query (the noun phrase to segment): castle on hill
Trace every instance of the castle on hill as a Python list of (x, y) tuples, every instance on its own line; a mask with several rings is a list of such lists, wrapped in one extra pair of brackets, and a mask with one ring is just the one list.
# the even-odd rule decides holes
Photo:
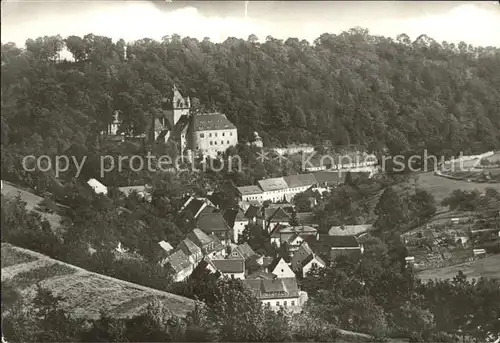
[(110, 138), (117, 138), (122, 141), (127, 138), (133, 138), (148, 139), (157, 142), (175, 142), (182, 153), (192, 152), (196, 155), (203, 154), (201, 155), (214, 157), (223, 152), (231, 146), (235, 146), (238, 142), (238, 135), (236, 126), (230, 122), (224, 114), (218, 113), (209, 113), (195, 114), (191, 113), (191, 101), (189, 97), (184, 98), (174, 84), (172, 98), (163, 98), (161, 113), (153, 118), (151, 125), (147, 131), (149, 135), (144, 134), (137, 136), (127, 135), (119, 133), (119, 129), (122, 122), (120, 118), (120, 113), (116, 111), (112, 121), (103, 133)]

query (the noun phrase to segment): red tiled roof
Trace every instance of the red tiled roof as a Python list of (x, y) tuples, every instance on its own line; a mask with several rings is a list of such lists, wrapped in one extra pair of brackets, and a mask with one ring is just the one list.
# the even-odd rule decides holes
[(215, 268), (222, 273), (244, 273), (245, 271), (245, 261), (242, 259), (221, 259), (217, 260), (213, 259), (211, 261)]
[(197, 223), (198, 228), (202, 230), (207, 233), (218, 232), (223, 231), (227, 231), (230, 229), (228, 225), (220, 212), (215, 213), (203, 214), (199, 216)]
[(187, 268), (191, 266), (191, 264), (188, 257), (183, 251), (179, 249), (172, 252), (164, 261), (165, 263), (170, 265), (174, 271), (178, 273)]

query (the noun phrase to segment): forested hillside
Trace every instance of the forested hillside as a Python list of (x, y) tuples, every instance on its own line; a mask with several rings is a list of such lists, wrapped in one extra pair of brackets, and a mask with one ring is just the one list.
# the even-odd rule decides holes
[[(2, 152), (43, 153), (53, 154), (62, 152), (72, 144), (89, 147), (104, 124), (110, 121), (113, 109), (122, 109), (125, 115), (124, 127), (140, 133), (145, 130), (149, 119), (161, 106), (161, 101), (175, 82), (184, 94), (196, 98), (195, 103), (199, 106), (222, 111), (237, 125), (242, 140), (248, 140), (252, 131), (258, 131), (266, 143), (286, 144), (293, 142), (317, 143), (328, 140), (335, 144), (362, 144), (372, 151), (387, 147), (393, 153), (424, 147), (438, 153), (490, 149), (500, 147), (500, 49), (491, 47), (475, 47), (462, 43), (458, 45), (437, 42), (423, 35), (413, 43), (402, 33), (396, 40), (370, 35), (365, 29), (352, 29), (339, 35), (325, 33), (312, 44), (296, 38), (281, 40), (268, 36), (262, 44), (252, 35), (247, 40), (230, 38), (222, 43), (213, 43), (207, 38), (202, 41), (187, 37), (165, 36), (162, 42), (145, 39), (127, 44), (91, 34), (82, 37), (45, 37), (27, 41), (24, 49), (2, 42)], [(57, 63), (58, 53), (67, 47), (76, 61)], [(3, 163), (11, 154), (2, 154)]]

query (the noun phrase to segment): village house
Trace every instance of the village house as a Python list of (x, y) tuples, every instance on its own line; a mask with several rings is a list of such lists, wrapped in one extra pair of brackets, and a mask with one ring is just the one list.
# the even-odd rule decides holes
[(186, 239), (182, 240), (174, 250), (168, 242), (163, 241), (159, 242), (160, 254), (160, 259), (159, 264), (162, 266), (170, 267), (174, 273), (174, 281), (179, 282), (189, 277), (196, 267), (202, 261), (204, 256), (217, 259), (222, 259), (226, 257), (226, 249), (216, 236), (209, 236), (198, 229), (194, 229), (188, 234)]
[(240, 202), (247, 202), (252, 201), (263, 202), (264, 193), (260, 187), (255, 185), (249, 185), (251, 186), (247, 186), (237, 187)]
[(197, 198), (189, 196), (179, 211), (176, 218), (176, 222), (179, 226), (183, 227), (188, 226), (195, 227), (197, 221), (201, 215), (205, 214), (209, 214), (217, 211), (217, 209), (208, 199), (202, 198)]
[(247, 242), (244, 243), (239, 245), (233, 248), (228, 258), (242, 259), (247, 260), (255, 256), (257, 256), (261, 259), (263, 257), (257, 254), (256, 254)]
[(187, 236), (187, 238), (201, 248), (203, 256), (208, 256), (212, 258), (217, 256), (221, 256), (226, 257), (226, 248), (220, 241), (216, 236), (209, 236), (199, 229), (193, 229)]
[(308, 237), (313, 237), (310, 239), (317, 239), (317, 229), (309, 226), (298, 226), (294, 227), (286, 225), (277, 225), (271, 234), (271, 242), (280, 248), (285, 242), (290, 252), (297, 250), (304, 240)]
[(260, 206), (250, 205), (247, 209), (245, 213), (245, 216), (248, 220), (249, 225), (250, 223), (260, 225), (264, 228), (264, 214), (263, 216)]
[(226, 222), (232, 231), (232, 236), (231, 238), (234, 243), (237, 243), (239, 237), (243, 232), (249, 221), (241, 209), (230, 209), (225, 211), (223, 217)]
[(287, 192), (285, 194), (285, 198), (288, 202), (292, 201), (293, 197), (298, 194), (306, 191), (315, 185), (317, 182), (313, 174), (300, 174), (296, 175), (292, 175), (283, 177), (283, 178), (288, 186)]
[(87, 183), (96, 194), (108, 195), (108, 190), (106, 186), (105, 186), (97, 180), (93, 178), (91, 179), (89, 179)]
[(213, 212), (200, 215), (197, 221), (196, 226), (200, 229), (205, 233), (210, 236), (215, 236), (219, 239), (221, 243), (225, 245), (229, 245), (233, 236), (230, 228), (224, 219), (222, 214), (219, 212)]
[(291, 214), (287, 212), (284, 208), (280, 207), (276, 208), (267, 208), (264, 210), (265, 220), (265, 224), (264, 229), (272, 233), (274, 229), (278, 226), (282, 226), (289, 225), (291, 218)]
[(207, 267), (210, 271), (214, 273), (219, 272), (222, 277), (226, 277), (243, 280), (245, 279), (245, 263), (244, 259), (214, 259), (206, 258), (205, 260), (207, 263)]
[(292, 278), (260, 279), (261, 278), (249, 279), (244, 280), (243, 283), (251, 289), (264, 306), (268, 306), (274, 310), (278, 310), (282, 308), (293, 313), (301, 313), (303, 304), (307, 301), (307, 294), (300, 291), (295, 277)]
[(307, 242), (303, 242), (297, 251), (293, 255), (291, 261), (291, 267), (294, 272), (299, 275), (304, 276), (314, 267), (320, 268), (324, 268), (327, 264), (312, 250)]
[(198, 246), (192, 241), (188, 238), (187, 238), (183, 240), (178, 244), (178, 249), (182, 250), (189, 259), (192, 264), (198, 264), (203, 258), (203, 253), (201, 247)]
[(168, 253), (172, 251), (173, 249), (172, 245), (169, 243), (163, 240), (159, 242), (158, 241), (159, 246), (166, 252)]
[(355, 236), (341, 236), (319, 235), (319, 241), (322, 246), (325, 247), (328, 252), (328, 259), (333, 262), (337, 257), (341, 255), (345, 255), (351, 258), (355, 259), (359, 259), (363, 253), (364, 249)]
[(191, 263), (187, 255), (180, 249), (176, 249), (167, 256), (160, 261), (160, 265), (164, 267), (170, 267), (174, 273), (174, 281), (179, 282), (184, 280), (191, 275), (196, 265)]
[[(283, 177), (260, 180), (257, 185), (242, 186), (236, 188), (238, 194), (240, 206), (248, 202), (262, 203), (266, 201), (270, 201), (274, 203), (284, 201), (290, 202), (294, 196), (310, 189), (317, 190), (321, 193), (339, 185), (345, 183), (346, 171), (318, 171), (312, 173), (293, 175)], [(359, 174), (369, 174), (360, 172)]]
[(268, 272), (273, 274), (277, 276), (277, 278), (295, 278), (295, 274), (290, 267), (283, 258), (276, 258), (273, 262), (268, 268)]

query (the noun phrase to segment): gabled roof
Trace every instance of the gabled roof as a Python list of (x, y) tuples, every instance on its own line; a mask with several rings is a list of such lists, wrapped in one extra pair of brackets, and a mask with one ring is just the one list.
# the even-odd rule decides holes
[(161, 123), (159, 119), (157, 117), (154, 121), (154, 131), (162, 131), (166, 129)]
[(264, 216), (265, 220), (268, 220), (275, 215), (276, 212), (280, 209), (290, 216), (293, 212), (294, 211), (293, 206), (289, 205), (275, 204), (270, 204), (269, 206), (263, 209)]
[(192, 119), (193, 131), (219, 130), (230, 129), (236, 129), (235, 125), (228, 120), (225, 115), (218, 113), (213, 113), (209, 114), (202, 114), (194, 115)]
[(228, 225), (224, 219), (221, 213), (217, 212), (218, 213), (212, 213), (204, 214), (200, 215), (197, 221), (197, 227), (207, 233), (226, 231), (230, 229)]
[(199, 199), (194, 198), (193, 197), (181, 212), (181, 215), (183, 215), (187, 213), (189, 213), (194, 217), (198, 212), (204, 204), (204, 201)]
[(247, 276), (246, 279), (268, 279), (273, 280), (271, 279), (275, 279), (278, 277), (274, 274), (270, 273), (260, 270), (261, 271), (257, 271)]
[(300, 234), (296, 233), (295, 233), (293, 234), (289, 237), (287, 237), (289, 238), (285, 241), (289, 244), (293, 243), (297, 238), (301, 236)]
[(301, 262), (302, 266), (305, 266), (313, 260), (315, 259), (315, 260), (320, 263), (323, 267), (327, 265), (326, 264), (319, 256), (313, 253), (311, 253)]
[(198, 229), (193, 229), (187, 236), (187, 238), (197, 245), (197, 246), (201, 248), (211, 243), (213, 243), (213, 238), (205, 234), (202, 230)]
[(366, 225), (351, 225), (337, 226), (331, 227), (328, 233), (329, 235), (334, 236), (343, 236), (358, 235), (367, 232), (371, 230), (373, 226), (370, 224)]
[(311, 186), (317, 183), (316, 179), (315, 179), (314, 175), (310, 174), (300, 174), (296, 175), (292, 175), (283, 177), (289, 188), (305, 187), (310, 186)]
[(166, 251), (167, 252), (169, 252), (174, 249), (173, 248), (171, 244), (163, 240), (159, 242), (158, 243), (162, 249)]
[(212, 259), (211, 261), (215, 268), (222, 273), (244, 273), (245, 271), (245, 261), (242, 259)]
[(163, 261), (168, 264), (169, 264), (176, 273), (180, 272), (185, 269), (191, 266), (191, 264), (188, 257), (182, 250), (178, 249), (174, 251)]
[(283, 190), (288, 188), (288, 186), (283, 177), (279, 177), (281, 178), (274, 178), (262, 180), (258, 181), (259, 185), (262, 189), (264, 192), (268, 191)]
[(235, 222), (247, 222), (248, 220), (241, 209), (236, 210), (232, 209), (228, 209), (230, 210), (225, 211), (223, 217), (229, 227), (233, 228)]
[(209, 214), (217, 211), (217, 210), (214, 206), (210, 205), (207, 205), (199, 212), (197, 217), (199, 218), (201, 215), (205, 214)]
[(263, 191), (259, 186), (253, 185), (249, 185), (251, 186), (247, 186), (237, 187), (238, 192), (242, 195), (246, 195), (261, 194), (263, 193)]
[(275, 279), (249, 279), (243, 280), (243, 283), (249, 287), (256, 295), (260, 299), (280, 299), (293, 298), (298, 297), (299, 293), (299, 289), (295, 278), (277, 278)]
[(351, 248), (360, 247), (359, 243), (356, 238), (355, 236), (336, 236), (324, 235), (320, 235), (320, 241), (330, 247), (345, 248)]
[(188, 256), (199, 254), (201, 254), (201, 248), (188, 238), (185, 239), (179, 243), (178, 248), (180, 249)]
[(237, 246), (235, 249), (236, 250), (240, 253), (243, 258), (246, 259), (250, 258), (253, 256), (257, 255), (247, 242)]
[(278, 208), (274, 213), (268, 220), (268, 221), (273, 222), (287, 222), (291, 219), (289, 214), (285, 212), (282, 208)]

